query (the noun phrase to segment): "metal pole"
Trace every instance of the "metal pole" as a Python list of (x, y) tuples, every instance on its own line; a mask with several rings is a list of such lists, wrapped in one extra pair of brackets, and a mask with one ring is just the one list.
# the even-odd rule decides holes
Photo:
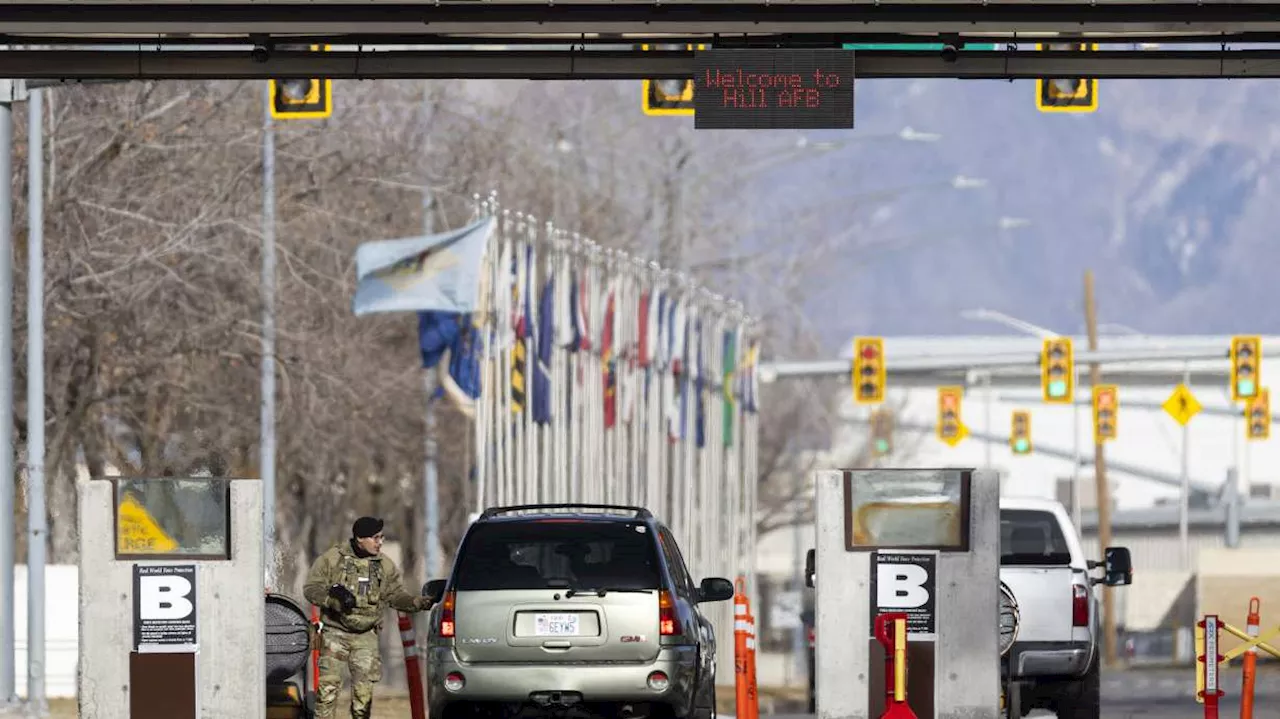
[[(1073, 396), (1073, 446), (1072, 477), (1071, 483), (1073, 522), (1078, 531), (1082, 526), (1082, 514), (1083, 492), (1080, 476), (1081, 456), (1079, 427), (1080, 423), (1080, 405)], [(1072, 369), (1075, 376), (1073, 386), (1078, 387), (1080, 374), (1078, 366)]]
[[(1181, 437), (1182, 446), (1181, 459), (1181, 484), (1179, 530), (1182, 564), (1183, 570), (1190, 570), (1189, 523), (1189, 501), (1190, 491), (1189, 468), (1189, 423), (1183, 423)], [(1190, 372), (1189, 363), (1184, 368), (1183, 383), (1190, 390)]]
[(12, 104), (0, 101), (0, 608), (0, 700), (0, 712), (17, 705), (15, 669), (15, 617), (16, 599), (14, 591), (15, 540), (13, 408), (13, 367), (12, 320), (13, 316), (12, 235), (12, 147), (13, 141)]
[(47, 716), (45, 681), (45, 575), (47, 528), (44, 463), (45, 450), (43, 272), (44, 175), (43, 170), (43, 89), (34, 89), (29, 93), (28, 120), (29, 197), (28, 284), (27, 454), (28, 480), (28, 618), (27, 646), (28, 668), (27, 701), (29, 712), (36, 716)]
[[(791, 589), (797, 597), (802, 597), (805, 590), (803, 577), (806, 549), (803, 541), (804, 535), (801, 512), (802, 505), (801, 498), (806, 478), (804, 472), (795, 472), (793, 483), (793, 552)], [(798, 615), (796, 625), (792, 631), (792, 662), (790, 666), (794, 668), (797, 676), (804, 676), (807, 668), (807, 635), (802, 618)], [(786, 684), (790, 686), (790, 680), (793, 675), (790, 668), (786, 673)], [(802, 600), (798, 606), (804, 606)]]
[[(424, 571), (425, 579), (431, 579), (441, 571), (441, 548), (439, 538), (440, 523), (437, 460), (436, 425), (432, 399), (435, 387), (429, 374), (424, 373), (424, 386), (427, 398), (425, 417), (424, 517)], [(424, 235), (430, 235), (433, 230), (433, 200), (426, 177), (424, 179), (422, 200), (423, 204), (423, 227)]]
[(271, 113), (271, 92), (269, 83), (264, 83), (263, 182), (263, 218), (262, 255), (262, 344), (260, 470), (263, 487), (263, 546), (267, 588), (275, 585), (276, 566), (274, 546), (276, 529), (275, 524), (275, 463), (276, 459), (275, 406), (276, 379), (275, 372), (275, 202), (274, 128)]
[[(986, 432), (991, 435), (995, 435), (992, 417), (993, 393), (990, 373), (985, 373), (984, 378), (985, 390), (984, 395)], [(985, 467), (990, 470), (993, 467), (992, 456), (992, 442), (984, 442), (985, 462)]]
[[(1099, 546), (1102, 551), (1111, 544), (1111, 494), (1107, 476), (1107, 469), (1104, 446), (1095, 437), (1094, 448), (1094, 469)], [(1102, 627), (1103, 660), (1106, 667), (1114, 667), (1117, 661), (1115, 596), (1112, 587), (1104, 586), (1102, 600), (1103, 619)], [(1092, 270), (1086, 270), (1084, 280), (1085, 315), (1090, 353), (1098, 351), (1098, 330), (1096, 297), (1094, 289), (1094, 276)], [(1096, 389), (1101, 383), (1101, 365), (1093, 361), (1089, 367), (1090, 386)], [(1075, 406), (1078, 413), (1080, 404)]]

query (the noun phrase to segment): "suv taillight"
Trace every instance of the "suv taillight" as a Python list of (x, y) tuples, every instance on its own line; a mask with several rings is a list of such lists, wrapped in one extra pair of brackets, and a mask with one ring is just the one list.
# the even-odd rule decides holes
[(454, 638), (456, 629), (454, 607), (455, 609), (455, 591), (449, 591), (445, 596), (442, 603), (440, 622), (440, 636), (444, 638)]
[(680, 623), (676, 613), (676, 609), (670, 593), (665, 590), (660, 590), (658, 595), (659, 613), (659, 632), (661, 636), (670, 636), (680, 634)]
[(1073, 585), (1073, 602), (1072, 607), (1073, 627), (1087, 627), (1089, 622), (1089, 617), (1088, 588), (1082, 585)]

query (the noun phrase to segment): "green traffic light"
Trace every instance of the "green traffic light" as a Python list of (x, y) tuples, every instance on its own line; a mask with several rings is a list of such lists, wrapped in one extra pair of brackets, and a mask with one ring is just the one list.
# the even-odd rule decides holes
[(1241, 379), (1237, 381), (1238, 394), (1242, 396), (1253, 396), (1255, 393), (1255, 383), (1251, 380), (1245, 379)]
[(1048, 392), (1051, 397), (1061, 397), (1066, 395), (1067, 385), (1065, 381), (1061, 380), (1050, 381), (1048, 385)]
[(1028, 441), (1024, 438), (1020, 438), (1015, 441), (1015, 450), (1019, 453), (1025, 453), (1028, 449)]
[(889, 452), (889, 442), (885, 439), (877, 439), (875, 445), (877, 452), (883, 454)]

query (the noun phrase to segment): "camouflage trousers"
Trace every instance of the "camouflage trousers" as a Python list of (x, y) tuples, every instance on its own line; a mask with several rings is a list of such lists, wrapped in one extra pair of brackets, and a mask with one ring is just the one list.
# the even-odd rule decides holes
[(327, 624), (321, 635), (321, 648), (319, 662), (319, 680), (316, 692), (315, 719), (333, 719), (336, 715), (337, 702), (342, 684), (342, 669), (347, 666), (351, 679), (351, 719), (370, 719), (374, 685), (380, 680), (382, 670), (377, 631), (369, 631), (362, 634), (353, 634)]

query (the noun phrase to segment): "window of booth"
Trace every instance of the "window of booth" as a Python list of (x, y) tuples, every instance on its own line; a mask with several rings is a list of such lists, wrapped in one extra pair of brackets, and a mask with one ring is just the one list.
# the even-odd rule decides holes
[(969, 507), (971, 470), (953, 469), (894, 469), (880, 470), (845, 471), (844, 480), (846, 544), (847, 551), (870, 551), (878, 549), (913, 549), (963, 552), (969, 550)]
[(115, 501), (115, 555), (117, 559), (160, 559), (177, 558), (211, 560), (227, 560), (231, 558), (230, 525), (230, 482), (226, 478), (208, 477), (181, 478), (165, 477), (161, 478), (113, 478)]

